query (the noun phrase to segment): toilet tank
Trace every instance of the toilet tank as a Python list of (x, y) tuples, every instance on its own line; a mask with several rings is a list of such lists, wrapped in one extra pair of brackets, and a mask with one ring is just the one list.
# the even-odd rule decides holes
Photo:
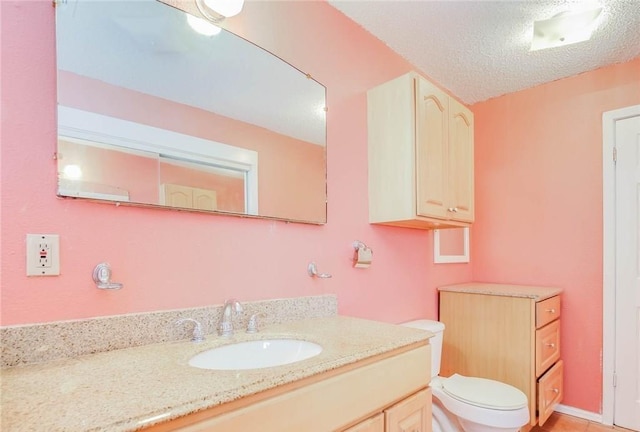
[(401, 324), (403, 326), (431, 331), (435, 335), (430, 339), (431, 351), (431, 377), (434, 378), (439, 375), (440, 371), (442, 347), (443, 336), (443, 332), (445, 328), (444, 324), (438, 321), (422, 319), (422, 320), (409, 321)]

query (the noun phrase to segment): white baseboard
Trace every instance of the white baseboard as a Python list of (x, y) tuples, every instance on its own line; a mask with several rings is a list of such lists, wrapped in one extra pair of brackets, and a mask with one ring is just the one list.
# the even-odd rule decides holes
[(560, 404), (555, 407), (555, 411), (562, 414), (565, 414), (584, 419), (594, 422), (598, 423), (602, 423), (602, 414), (595, 413), (580, 409)]

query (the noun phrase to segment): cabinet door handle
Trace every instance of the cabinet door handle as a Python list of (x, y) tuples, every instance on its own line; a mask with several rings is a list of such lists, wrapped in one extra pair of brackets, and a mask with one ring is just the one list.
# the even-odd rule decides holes
[(545, 312), (553, 314), (556, 313), (556, 310), (553, 308), (549, 309), (546, 309)]
[(447, 211), (452, 212), (458, 212), (458, 211), (457, 207), (451, 207), (447, 209), (449, 210)]
[(555, 346), (555, 343), (546, 343), (548, 344), (544, 344), (549, 348), (553, 348), (551, 349), (555, 348), (556, 344)]

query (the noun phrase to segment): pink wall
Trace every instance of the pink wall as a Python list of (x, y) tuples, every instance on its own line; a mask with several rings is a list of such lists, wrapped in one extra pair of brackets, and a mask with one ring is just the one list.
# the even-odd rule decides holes
[(476, 166), (476, 222), (473, 227), (472, 248), (473, 276), (474, 280), (563, 287), (562, 326), (562, 356), (565, 361), (565, 404), (593, 412), (600, 412), (601, 397), (602, 303), (603, 291), (602, 256), (602, 112), (640, 103), (640, 57), (631, 62), (601, 69), (504, 96), (474, 105)]
[[(369, 225), (367, 205), (367, 165), (366, 90), (413, 68), (408, 63), (324, 2), (248, 2), (242, 14), (226, 22), (229, 28), (278, 54), (328, 87), (328, 224), (321, 226), (143, 208), (127, 207), (56, 198), (56, 162), (51, 158), (56, 148), (56, 83), (54, 13), (50, 0), (1, 2), (2, 60), (1, 196), (2, 238), (1, 323), (5, 325), (38, 322), (221, 303), (232, 296), (244, 301), (261, 299), (334, 293), (338, 295), (340, 313), (392, 322), (425, 316), (435, 318), (437, 309), (435, 286), (471, 280), (470, 265), (432, 265), (432, 234), (425, 231)], [(26, 278), (25, 273), (25, 235), (29, 233), (60, 233), (61, 250), (61, 276), (55, 277)], [(111, 262), (114, 280), (124, 283), (123, 290), (108, 293), (95, 288), (91, 279), (92, 268), (101, 261)], [(367, 270), (351, 268), (352, 242), (357, 239), (368, 243), (374, 250), (374, 264)], [(332, 280), (310, 279), (305, 272), (309, 261), (315, 261), (321, 271), (333, 273)]]
[[(259, 199), (259, 214), (268, 216), (300, 220), (323, 221), (326, 213), (325, 160), (325, 148), (240, 121), (212, 113), (201, 109), (119, 87), (66, 71), (58, 71), (58, 102), (62, 105), (123, 119), (256, 151), (259, 159), (258, 179)], [(96, 95), (88, 99), (87, 94)], [(229, 207), (223, 210), (232, 211)]]
[[(242, 14), (226, 22), (228, 27), (289, 61), (328, 86), (328, 224), (317, 226), (109, 205), (56, 199), (56, 164), (52, 157), (56, 144), (56, 101), (54, 11), (49, 0), (1, 2), (2, 59), (1, 262), (1, 324), (6, 325), (221, 303), (228, 296), (247, 300), (331, 293), (338, 294), (340, 313), (392, 322), (423, 316), (436, 317), (436, 286), (472, 280), (554, 285), (564, 288), (563, 323), (563, 356), (566, 361), (566, 404), (599, 413), (601, 376), (602, 256), (601, 112), (640, 102), (640, 60), (595, 71), (481, 103), (473, 107), (476, 117), (476, 221), (471, 233), (473, 274), (469, 265), (432, 265), (432, 233), (408, 229), (372, 226), (367, 221), (366, 90), (413, 67), (324, 2), (248, 2)], [(26, 278), (25, 273), (25, 233), (60, 233), (62, 274), (57, 278)], [(95, 290), (90, 276), (94, 265), (106, 259), (113, 265), (114, 279), (126, 285), (119, 293)], [(351, 268), (352, 242), (357, 238), (374, 248), (374, 263), (368, 271)], [(306, 276), (306, 264), (313, 260), (334, 278), (317, 281)]]

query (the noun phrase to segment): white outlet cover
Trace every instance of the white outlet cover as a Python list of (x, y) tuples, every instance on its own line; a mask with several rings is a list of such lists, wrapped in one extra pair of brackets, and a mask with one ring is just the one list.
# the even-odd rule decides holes
[(60, 268), (59, 235), (55, 234), (27, 234), (26, 239), (26, 272), (27, 276), (55, 276), (60, 274)]

